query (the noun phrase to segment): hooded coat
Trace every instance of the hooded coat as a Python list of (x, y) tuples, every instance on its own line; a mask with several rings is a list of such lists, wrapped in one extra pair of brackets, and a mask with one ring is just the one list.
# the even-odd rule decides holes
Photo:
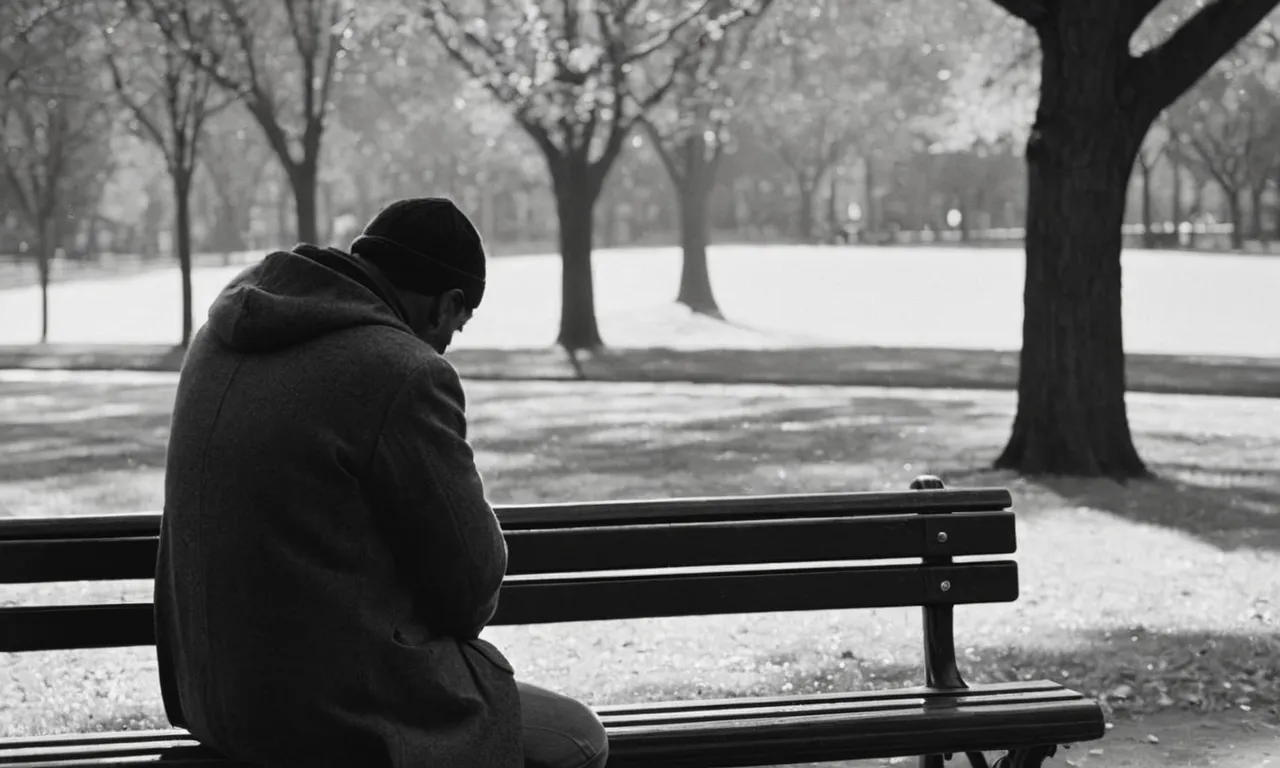
[(463, 392), (455, 370), (405, 324), (403, 308), (385, 280), (343, 251), (305, 246), (272, 254), (234, 279), (215, 300), (183, 363), (171, 425), (154, 602), (161, 689), (168, 718), (233, 760), (268, 766), (514, 768), (523, 764), (518, 692), (508, 660), (477, 634), (493, 616), (506, 566), (507, 549), (466, 440)]

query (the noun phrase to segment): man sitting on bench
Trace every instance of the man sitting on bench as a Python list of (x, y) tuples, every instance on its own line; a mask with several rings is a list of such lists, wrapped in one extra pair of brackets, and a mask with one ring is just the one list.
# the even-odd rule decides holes
[(207, 324), (195, 335), (182, 368), (172, 419), (154, 603), (161, 687), (168, 718), (232, 760), (267, 766), (514, 768), (525, 766), (601, 768), (607, 759), (606, 732), (591, 710), (579, 702), (515, 680), (507, 658), (478, 634), (494, 614), (507, 561), (506, 546), (466, 440), (464, 398), (458, 375), (442, 354), (482, 300), (486, 257), (474, 225), (448, 200), (426, 198), (398, 201), (377, 214), (347, 252), (307, 245), (272, 253), (231, 281), (212, 305)]

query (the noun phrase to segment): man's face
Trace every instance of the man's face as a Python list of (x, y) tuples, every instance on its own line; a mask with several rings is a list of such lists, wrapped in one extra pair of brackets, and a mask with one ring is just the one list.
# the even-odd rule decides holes
[(439, 354), (444, 354), (456, 333), (460, 332), (472, 316), (472, 310), (467, 306), (462, 291), (454, 289), (438, 296), (425, 296), (421, 294), (402, 292), (401, 299), (410, 315), (410, 326), (416, 335), (435, 349)]

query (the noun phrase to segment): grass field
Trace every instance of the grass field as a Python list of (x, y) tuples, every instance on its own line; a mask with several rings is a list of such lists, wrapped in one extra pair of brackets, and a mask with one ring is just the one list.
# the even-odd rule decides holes
[[(992, 391), (912, 391), (872, 388), (480, 382), (468, 386), (473, 436), (493, 501), (507, 502), (901, 488), (917, 473), (933, 472), (960, 486), (1009, 486), (1017, 502), (1023, 596), (1014, 604), (959, 609), (956, 633), (968, 679), (1051, 678), (1100, 696), (1125, 729), (1130, 715), (1214, 715), (1208, 723), (1268, 736), (1280, 716), (1280, 402), (1264, 399), (1131, 395), (1130, 408), (1138, 444), (1160, 479), (1121, 486), (1108, 481), (1028, 480), (984, 469), (1006, 436), (1014, 398)], [(594, 702), (884, 686), (920, 681), (919, 615), (910, 609), (493, 628), (487, 632), (526, 677)], [(0, 371), (0, 509), (26, 515), (158, 509), (172, 374)], [(148, 726), (163, 723), (150, 648), (0, 656), (0, 733)], [(147, 595), (147, 582), (115, 585), (60, 585), (5, 590), (3, 598), (110, 601)], [(1083, 752), (1071, 759), (1099, 766), (1106, 761)], [(1157, 749), (1135, 736), (1134, 749)]]
[[(947, 247), (829, 247), (724, 245), (711, 248), (710, 265), (715, 290), (730, 324), (713, 323), (677, 310), (671, 303), (679, 276), (679, 252), (673, 248), (602, 249), (594, 257), (598, 314), (605, 342), (616, 348), (755, 349), (806, 346), (884, 346), (1013, 350), (1021, 344), (1023, 256), (1015, 250)], [(1133, 250), (1124, 256), (1125, 342), (1129, 352), (1280, 357), (1280, 304), (1272, 296), (1280, 286), (1280, 259), (1241, 255)], [(67, 282), (51, 289), (51, 343), (171, 344), (179, 340), (180, 301), (176, 268), (123, 276)], [(494, 259), (484, 306), (459, 340), (460, 348), (546, 348), (555, 340), (559, 311), (559, 263), (554, 255)], [(0, 290), (0, 345), (38, 341), (39, 295), (34, 286)], [(215, 294), (240, 267), (197, 269), (194, 293), (198, 323)]]

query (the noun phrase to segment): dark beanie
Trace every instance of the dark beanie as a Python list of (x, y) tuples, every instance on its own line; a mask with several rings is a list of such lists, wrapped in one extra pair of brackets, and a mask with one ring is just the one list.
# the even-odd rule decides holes
[(394, 202), (378, 213), (351, 244), (351, 252), (377, 266), (398, 289), (435, 296), (455, 288), (463, 292), (468, 306), (473, 309), (480, 304), (485, 288), (485, 255), (480, 235), (472, 223), (451, 200), (443, 198), (414, 198)]

